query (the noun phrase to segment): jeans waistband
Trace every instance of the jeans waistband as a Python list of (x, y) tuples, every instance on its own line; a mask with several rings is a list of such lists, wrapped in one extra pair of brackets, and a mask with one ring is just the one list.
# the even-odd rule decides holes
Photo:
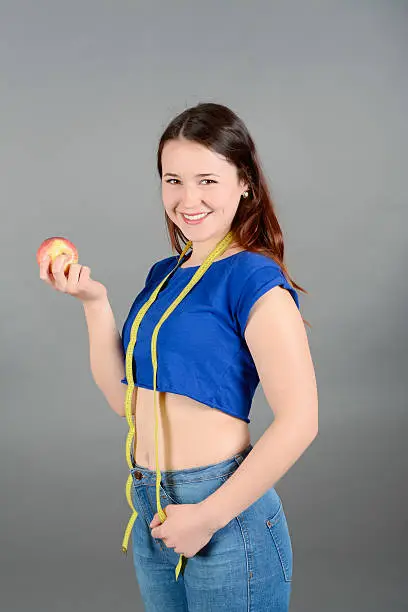
[[(215, 478), (226, 475), (238, 467), (253, 448), (251, 442), (246, 448), (229, 458), (218, 463), (202, 466), (183, 469), (171, 470), (161, 470), (161, 480), (165, 483), (167, 479), (169, 482), (181, 484), (196, 480), (209, 479)], [(142, 481), (145, 484), (154, 484), (156, 481), (156, 472), (138, 464), (134, 461), (133, 452), (133, 448), (131, 452), (132, 465), (134, 466), (130, 471), (133, 475), (137, 474), (137, 479)]]

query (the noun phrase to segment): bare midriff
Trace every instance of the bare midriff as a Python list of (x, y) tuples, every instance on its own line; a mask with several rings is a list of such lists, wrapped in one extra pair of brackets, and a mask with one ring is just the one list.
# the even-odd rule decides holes
[[(246, 448), (250, 442), (250, 434), (247, 422), (185, 396), (168, 392), (157, 392), (159, 470), (173, 470), (199, 467), (224, 461)], [(153, 390), (135, 386), (132, 412), (136, 411), (136, 463), (151, 470), (155, 470), (155, 414)]]

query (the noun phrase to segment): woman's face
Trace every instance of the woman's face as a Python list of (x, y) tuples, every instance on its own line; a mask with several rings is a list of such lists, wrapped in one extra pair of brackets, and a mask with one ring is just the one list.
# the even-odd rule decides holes
[[(224, 236), (229, 230), (242, 195), (248, 187), (247, 183), (238, 180), (237, 168), (223, 157), (200, 144), (182, 139), (167, 141), (162, 150), (162, 197), (164, 206), (168, 216), (181, 230), (188, 239), (199, 242), (220, 238)], [(183, 213), (191, 215), (201, 213), (208, 213), (199, 224), (191, 224), (183, 217)]]

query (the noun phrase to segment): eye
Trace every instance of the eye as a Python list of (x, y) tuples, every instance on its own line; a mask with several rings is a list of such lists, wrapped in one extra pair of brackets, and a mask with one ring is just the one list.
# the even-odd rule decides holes
[[(171, 181), (178, 181), (180, 180), (173, 178), (171, 178), (164, 181), (170, 184), (176, 184)], [(207, 181), (209, 183), (217, 183), (217, 181), (210, 179), (202, 179), (202, 181), (200, 182)]]

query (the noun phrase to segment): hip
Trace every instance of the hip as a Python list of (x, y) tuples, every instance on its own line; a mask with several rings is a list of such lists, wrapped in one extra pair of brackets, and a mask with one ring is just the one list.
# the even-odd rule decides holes
[[(230, 606), (231, 610), (266, 610), (271, 600), (281, 599), (281, 605), (275, 609), (287, 610), (292, 574), (292, 550), (290, 534), (282, 502), (275, 488), (271, 487), (255, 502), (213, 535), (210, 541), (195, 555), (188, 559), (184, 575), (185, 587), (194, 591), (194, 597), (202, 598), (202, 610), (217, 609), (208, 605), (213, 600), (213, 605), (227, 592), (234, 593)], [(134, 562), (140, 577), (151, 586), (159, 583), (165, 566), (170, 568), (168, 588), (174, 582), (174, 569), (179, 556), (161, 540), (152, 538), (149, 525), (156, 510), (156, 473), (137, 464), (132, 458), (132, 492), (134, 505), (139, 515), (133, 528), (133, 544)], [(253, 447), (250, 443), (244, 450), (223, 461), (199, 467), (161, 472), (160, 495), (163, 509), (169, 504), (190, 504), (199, 503), (218, 489), (239, 467)]]

